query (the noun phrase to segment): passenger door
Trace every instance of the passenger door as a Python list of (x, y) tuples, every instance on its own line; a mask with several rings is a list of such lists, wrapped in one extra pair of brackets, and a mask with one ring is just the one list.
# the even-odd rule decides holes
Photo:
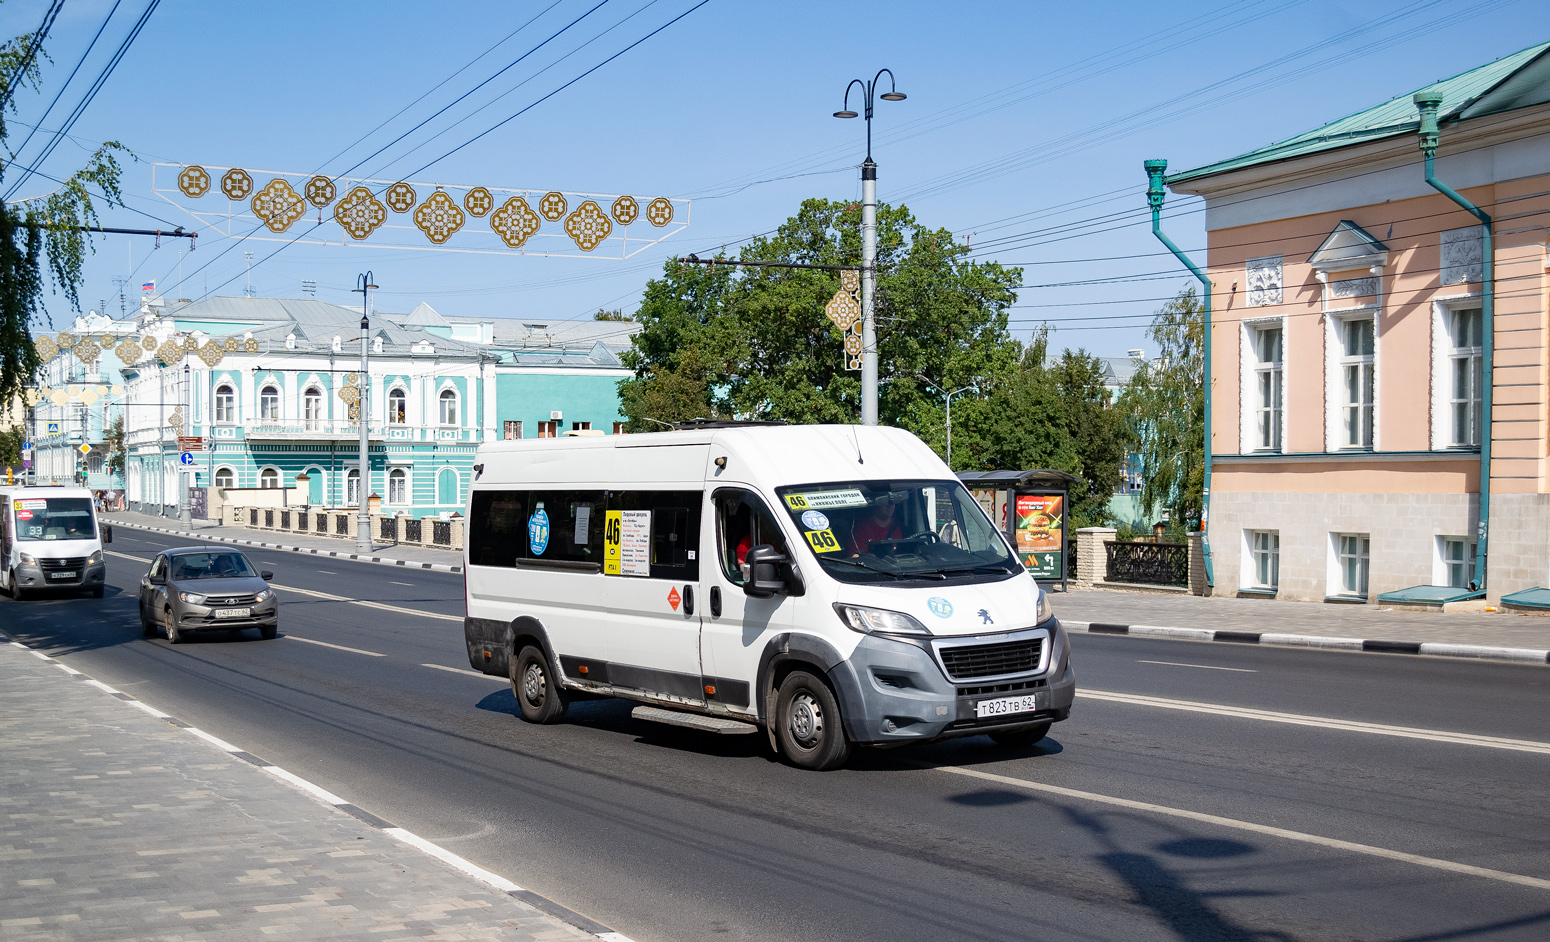
[(701, 652), (705, 686), (716, 691), (709, 699), (735, 712), (758, 713), (753, 690), (761, 655), (769, 637), (792, 627), (794, 603), (784, 592), (768, 599), (747, 596), (742, 589), (748, 575), (742, 565), (749, 547), (767, 543), (789, 557), (792, 549), (774, 516), (757, 493), (740, 487), (717, 488), (707, 503), (715, 522), (704, 539), (709, 557), (704, 580), (707, 590), (701, 637)]
[(703, 492), (698, 490), (631, 490), (609, 495), (605, 526), (604, 572), (609, 616), (607, 682), (615, 686), (641, 690), (694, 702), (704, 701), (699, 644), (700, 623), (704, 601), (700, 586), (700, 535)]
[(165, 577), (168, 571), (168, 558), (159, 554), (154, 558), (146, 575), (142, 576), (139, 593), (141, 613), (144, 618), (154, 624), (160, 624), (166, 588), (165, 584), (157, 585), (150, 582), (153, 576)]

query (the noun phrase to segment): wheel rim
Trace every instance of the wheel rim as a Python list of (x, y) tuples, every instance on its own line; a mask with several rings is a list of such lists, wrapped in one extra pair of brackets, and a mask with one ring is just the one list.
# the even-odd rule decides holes
[(810, 693), (803, 691), (793, 698), (791, 705), (789, 719), (790, 730), (794, 740), (805, 748), (814, 748), (822, 738), (824, 730), (824, 720), (822, 708)]
[(522, 685), (524, 698), (533, 706), (542, 706), (546, 690), (546, 679), (540, 665), (535, 662), (530, 662), (524, 671)]

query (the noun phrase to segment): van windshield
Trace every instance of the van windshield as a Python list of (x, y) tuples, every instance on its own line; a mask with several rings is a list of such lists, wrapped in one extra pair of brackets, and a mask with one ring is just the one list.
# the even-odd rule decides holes
[(13, 500), (16, 540), (21, 541), (45, 541), (96, 539), (92, 503), (89, 498), (51, 498), (17, 498)]
[(853, 583), (883, 583), (901, 580), (944, 580), (950, 578), (1003, 578), (1024, 571), (978, 505), (958, 481), (941, 480), (830, 482), (776, 489), (782, 503), (820, 565), (837, 580)]

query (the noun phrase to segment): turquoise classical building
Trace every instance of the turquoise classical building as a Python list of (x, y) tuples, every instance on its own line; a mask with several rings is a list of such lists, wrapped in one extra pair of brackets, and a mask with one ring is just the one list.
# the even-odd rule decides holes
[[(127, 337), (140, 345), (139, 359), (122, 365), (121, 409), (126, 417), (126, 494), (133, 510), (166, 513), (179, 499), (179, 472), (191, 473), (193, 485), (232, 488), (301, 488), (304, 501), (312, 506), (354, 507), (362, 495), (359, 429), (351, 409), (365, 398), (368, 429), (365, 494), (380, 496), (383, 510), (421, 517), (460, 511), (465, 504), (475, 451), (481, 442), (507, 438), (619, 432), (617, 384), (630, 374), (618, 359), (636, 326), (628, 322), (532, 322), (444, 317), (424, 303), (406, 315), (377, 312), (371, 316), (369, 377), (360, 378), (360, 311), (314, 300), (217, 297), (201, 301), (146, 305)], [(179, 437), (200, 439), (189, 466), (180, 464)]]

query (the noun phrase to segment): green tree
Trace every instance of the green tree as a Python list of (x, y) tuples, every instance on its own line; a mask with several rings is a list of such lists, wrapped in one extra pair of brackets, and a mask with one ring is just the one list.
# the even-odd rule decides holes
[(25, 440), (25, 431), (22, 426), (16, 425), (11, 427), (0, 429), (0, 468), (11, 466), (18, 474), (21, 470), (21, 446)]
[(124, 417), (121, 412), (109, 426), (105, 435), (105, 443), (107, 447), (106, 466), (108, 471), (123, 476), (125, 469), (126, 458), (125, 439), (125, 422)]
[[(119, 184), (121, 172), (114, 152), (129, 152), (112, 140), (101, 145), (80, 168), (45, 195), (0, 205), (0, 401), (8, 401), (30, 383), (41, 363), (33, 343), (30, 326), (35, 317), (51, 323), (43, 302), (45, 261), (54, 292), (63, 294), (74, 312), (80, 310), (78, 290), (82, 282), (82, 265), (90, 245), (82, 228), (99, 224), (92, 191), (96, 191), (109, 207), (121, 203)], [(26, 34), (0, 44), (0, 123), (0, 146), (9, 138), (5, 115), (15, 110), (15, 93), (24, 86), (36, 90), (39, 77), (38, 63), (43, 56), (40, 34)], [(0, 159), (0, 180), (4, 180), (11, 165)], [(57, 181), (38, 175), (38, 183)]]
[(609, 310), (601, 308), (593, 315), (594, 321), (609, 321), (622, 322), (631, 320), (628, 316), (623, 313), (622, 309), (615, 309)]
[(1156, 313), (1148, 334), (1160, 349), (1156, 362), (1143, 363), (1132, 378), (1122, 399), (1143, 478), (1142, 504), (1149, 508), (1167, 508), (1173, 521), (1192, 530), (1198, 528), (1201, 513), (1204, 460), (1204, 325), (1203, 310), (1193, 286), (1183, 291)]

